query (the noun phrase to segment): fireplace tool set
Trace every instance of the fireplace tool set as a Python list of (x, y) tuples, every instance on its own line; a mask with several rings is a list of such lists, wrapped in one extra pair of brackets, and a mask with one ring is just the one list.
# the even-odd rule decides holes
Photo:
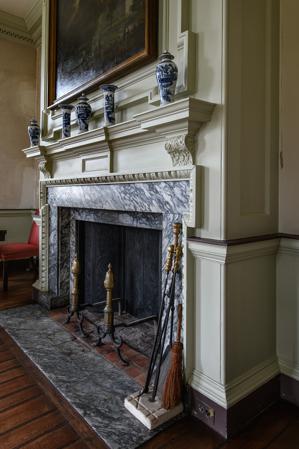
[[(98, 338), (97, 345), (103, 344), (103, 339), (108, 337), (113, 344), (121, 361), (126, 365), (130, 363), (121, 355), (121, 347), (123, 343), (122, 336), (115, 336), (115, 328), (120, 327), (131, 327), (150, 320), (157, 320), (157, 328), (144, 388), (125, 399), (125, 407), (150, 429), (152, 429), (182, 412), (183, 408), (182, 401), (182, 345), (181, 341), (182, 305), (178, 303), (177, 334), (176, 340), (173, 344), (174, 323), (176, 296), (176, 281), (181, 265), (182, 251), (181, 236), (181, 223), (173, 223), (173, 230), (174, 242), (169, 247), (165, 267), (165, 280), (162, 299), (158, 318), (154, 315), (143, 319), (137, 319), (132, 322), (115, 324), (114, 317), (113, 303), (117, 301), (119, 315), (121, 315), (121, 307), (120, 298), (113, 298), (112, 293), (114, 286), (114, 278), (111, 265), (109, 263), (104, 282), (104, 286), (106, 290), (106, 300), (91, 304), (79, 304), (79, 286), (80, 264), (76, 255), (73, 261), (71, 269), (73, 277), (73, 284), (66, 322), (69, 323), (72, 317), (76, 316), (82, 336), (88, 336), (83, 327), (84, 319), (96, 327)], [(104, 323), (100, 325), (83, 314), (83, 310), (88, 307), (100, 306), (106, 304), (103, 311), (104, 317)], [(171, 361), (167, 369), (168, 373), (164, 377), (163, 372), (170, 349), (171, 351)], [(161, 383), (164, 390), (161, 399), (157, 393), (161, 393)]]
[[(174, 243), (169, 246), (165, 269), (166, 274), (163, 295), (158, 319), (157, 330), (149, 365), (146, 380), (143, 389), (128, 396), (125, 400), (125, 407), (149, 429), (153, 429), (179, 414), (183, 411), (182, 396), (183, 389), (182, 366), (182, 354), (183, 346), (181, 342), (182, 304), (178, 304), (177, 309), (177, 320), (176, 325), (177, 331), (176, 340), (173, 344), (174, 319), (176, 299), (176, 283), (178, 274), (180, 269), (182, 254), (182, 246), (180, 240), (181, 224), (176, 223), (173, 225)], [(170, 348), (171, 353), (170, 362), (168, 359), (169, 352), (168, 348)], [(169, 346), (166, 344), (169, 340)]]
[(155, 401), (159, 384), (162, 363), (165, 355), (165, 347), (167, 335), (169, 335), (169, 347), (172, 348), (173, 338), (174, 317), (175, 305), (175, 291), (176, 279), (180, 266), (182, 254), (182, 246), (179, 242), (179, 238), (181, 231), (181, 224), (176, 222), (173, 226), (174, 244), (171, 244), (168, 248), (168, 254), (165, 266), (166, 275), (162, 300), (159, 315), (156, 335), (146, 379), (145, 384), (139, 396), (149, 393), (150, 386), (152, 386), (151, 395), (151, 401)]

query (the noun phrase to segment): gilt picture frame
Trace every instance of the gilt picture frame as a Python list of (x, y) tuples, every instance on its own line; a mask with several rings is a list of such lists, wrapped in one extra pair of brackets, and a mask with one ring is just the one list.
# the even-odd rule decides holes
[(82, 91), (86, 93), (95, 89), (101, 84), (110, 83), (157, 58), (158, 24), (158, 0), (50, 0), (49, 19), (48, 88), (48, 107), (54, 107), (65, 101), (71, 101), (78, 97)]

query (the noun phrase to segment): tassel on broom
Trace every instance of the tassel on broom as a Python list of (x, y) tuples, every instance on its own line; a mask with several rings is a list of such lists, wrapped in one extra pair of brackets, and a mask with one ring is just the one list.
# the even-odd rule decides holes
[(178, 309), (177, 337), (171, 348), (171, 362), (169, 370), (166, 378), (162, 401), (164, 409), (170, 409), (174, 407), (180, 403), (182, 399), (183, 384), (182, 365), (182, 357), (183, 345), (180, 340), (181, 340), (182, 312), (182, 304), (178, 304)]

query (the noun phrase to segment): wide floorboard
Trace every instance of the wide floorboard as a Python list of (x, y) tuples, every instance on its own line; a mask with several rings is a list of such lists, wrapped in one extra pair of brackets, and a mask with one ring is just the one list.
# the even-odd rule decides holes
[(71, 449), (106, 449), (106, 445), (98, 438), (85, 422), (72, 413), (62, 399), (54, 396), (48, 381), (41, 376), (37, 376), (31, 363), (2, 329), (0, 329), (0, 449), (7, 449), (60, 449), (64, 448)]
[(9, 271), (8, 290), (5, 292), (3, 291), (2, 278), (2, 266), (0, 262), (0, 311), (7, 309), (25, 305), (33, 303), (32, 296), (32, 285), (34, 281), (34, 276), (33, 272), (26, 272), (25, 269), (23, 270), (14, 271), (11, 267)]

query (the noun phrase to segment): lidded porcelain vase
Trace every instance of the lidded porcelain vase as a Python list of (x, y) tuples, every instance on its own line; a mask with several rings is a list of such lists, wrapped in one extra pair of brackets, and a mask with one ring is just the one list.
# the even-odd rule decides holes
[(118, 87), (112, 84), (105, 84), (100, 87), (104, 94), (104, 117), (105, 125), (107, 126), (116, 124), (115, 123), (115, 91), (116, 91)]
[(32, 119), (28, 127), (28, 133), (30, 141), (30, 145), (33, 146), (35, 146), (39, 144), (40, 134), (40, 128), (37, 121), (38, 120)]
[(75, 108), (75, 110), (78, 126), (79, 124), (79, 133), (88, 131), (89, 127), (89, 121), (92, 114), (92, 109), (89, 103), (87, 98), (84, 93), (82, 93), (78, 100), (79, 101)]
[(176, 65), (173, 60), (174, 56), (167, 51), (164, 51), (159, 58), (160, 60), (156, 67), (156, 76), (160, 94), (161, 105), (165, 105), (174, 101), (175, 94), (175, 90), (178, 76), (178, 69)]
[(60, 107), (62, 111), (62, 138), (70, 137), (71, 133), (71, 113), (74, 107), (72, 106), (74, 105), (65, 104), (61, 104)]

